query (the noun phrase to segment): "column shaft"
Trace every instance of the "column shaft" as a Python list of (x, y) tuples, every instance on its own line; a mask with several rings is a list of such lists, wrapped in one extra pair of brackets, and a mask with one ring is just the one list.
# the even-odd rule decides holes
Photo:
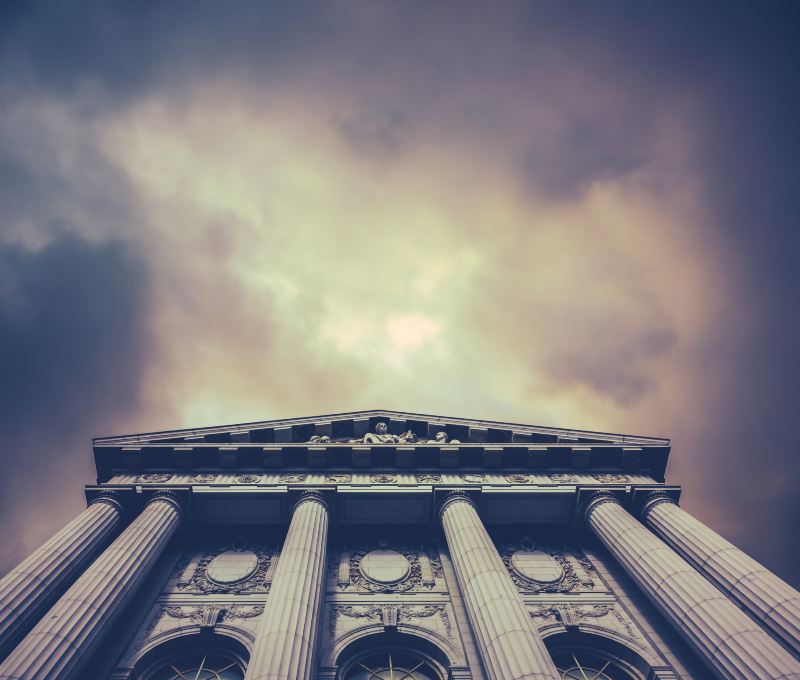
[(651, 600), (720, 678), (742, 680), (791, 678), (800, 679), (800, 663), (681, 557), (626, 511), (614, 497), (600, 496), (589, 501), (586, 512), (588, 523), (599, 538)]
[(4, 658), (27, 631), (65, 589), (75, 580), (82, 570), (101, 550), (118, 530), (122, 522), (122, 510), (120, 504), (111, 498), (101, 497), (91, 504), (80, 514), (15, 568), (0, 580), (0, 661)]
[(711, 529), (680, 508), (674, 501), (665, 497), (656, 497), (646, 505), (643, 517), (647, 525), (651, 528), (715, 585), (777, 636), (791, 650), (800, 657), (800, 593)]
[(465, 495), (456, 495), (446, 500), (441, 511), (441, 520), (452, 561), (488, 676), (493, 680), (552, 680), (560, 677), (516, 587), (510, 577), (471, 500)]
[(79, 677), (82, 669), (124, 608), (130, 601), (180, 524), (181, 512), (177, 502), (171, 497), (157, 496), (150, 501), (142, 512), (94, 562), (54, 605), (0, 666), (0, 680), (72, 680)]
[(280, 556), (265, 608), (261, 618), (245, 680), (303, 680), (313, 677), (313, 668), (327, 560), (327, 537), (329, 521), (328, 505), (319, 494), (309, 493), (301, 497), (294, 509), (289, 529)]

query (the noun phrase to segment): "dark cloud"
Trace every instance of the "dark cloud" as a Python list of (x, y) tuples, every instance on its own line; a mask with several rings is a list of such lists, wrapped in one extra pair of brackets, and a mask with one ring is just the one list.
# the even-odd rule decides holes
[[(481, 361), (500, 362), (620, 407), (622, 427), (675, 437), (671, 476), (686, 486), (685, 505), (789, 579), (800, 575), (800, 545), (791, 536), (799, 502), (800, 468), (796, 461), (800, 318), (794, 311), (798, 287), (797, 179), (800, 175), (799, 4), (791, 2), (714, 4), (554, 3), (479, 4), (364, 3), (329, 6), (313, 3), (107, 3), (9, 2), (0, 9), (0, 94), (8, 105), (0, 131), (0, 198), (5, 231), (35, 242), (0, 250), (1, 355), (13, 361), (3, 387), (2, 424), (21, 453), (2, 456), (5, 537), (25, 535), (24, 548), (56, 527), (60, 509), (79, 507), (79, 486), (90, 477), (89, 436), (132, 426), (131, 413), (141, 408), (167, 427), (163, 410), (137, 402), (144, 364), (181, 365), (188, 375), (196, 358), (229, 366), (234, 391), (246, 392), (252, 381), (281, 385), (272, 375), (290, 367), (293, 374), (273, 401), (296, 411), (344, 410), (370, 393), (400, 398), (395, 387), (370, 392), (364, 385), (381, 377), (353, 360), (337, 363), (330, 350), (298, 360), (298, 334), (311, 343), (318, 328), (298, 323), (297, 316), (323, 318), (322, 289), (344, 286), (342, 270), (309, 293), (300, 278), (271, 284), (297, 288), (304, 308), (278, 308), (267, 294), (251, 297), (228, 278), (249, 225), (218, 215), (204, 254), (191, 235), (198, 225), (181, 223), (185, 237), (135, 217), (141, 197), (96, 142), (91, 124), (116, 119), (143, 102), (183, 101), (191, 90), (222, 79), (240, 85), (206, 106), (229, 110), (256, 92), (265, 105), (295, 96), (298, 111), (316, 107), (347, 148), (389, 164), (425, 144), (486, 175), (451, 202), (466, 200), (511, 166), (522, 192), (561, 202), (578, 201), (599, 184), (620, 181), (634, 194), (644, 184), (654, 193), (684, 179), (702, 196), (707, 219), (695, 227), (696, 247), (648, 254), (654, 260), (670, 259), (674, 272), (656, 274), (658, 291), (642, 286), (647, 274), (625, 266), (638, 241), (606, 248), (602, 235), (576, 234), (579, 253), (537, 240), (535, 219), (517, 232), (492, 213), (484, 232), (465, 216), (458, 227), (496, 269), (478, 276), (478, 292), (462, 293), (463, 344)], [(716, 259), (706, 243), (715, 243), (732, 284), (725, 290), (694, 290), (718, 311), (711, 344), (691, 348), (692, 363), (667, 408), (657, 401), (689, 339), (665, 290), (681, 284), (683, 258)], [(185, 315), (166, 330), (204, 339), (195, 355), (188, 347), (170, 357), (153, 348), (147, 333), (156, 317), (146, 297), (161, 266), (160, 293)], [(358, 255), (354, 287), (377, 298), (391, 292), (382, 271), (361, 272), (377, 255), (362, 244), (385, 245), (390, 236), (377, 225), (371, 233), (347, 232)], [(505, 387), (464, 396), (473, 414), (516, 420), (515, 394)], [(65, 472), (49, 523), (25, 519), (37, 515), (24, 492), (54, 471)], [(614, 286), (570, 290), (568, 277), (554, 281), (538, 276), (550, 260), (576, 261), (575, 279), (588, 270)], [(391, 242), (395, 268), (406, 248), (446, 250), (455, 238), (438, 240), (433, 233)], [(312, 233), (305, 250), (317, 269), (337, 248)], [(295, 228), (261, 258), (272, 270), (300, 236)], [(445, 404), (396, 404), (412, 410), (454, 411)], [(7, 538), (6, 564), (23, 552), (19, 540)], [(405, 398), (432, 395), (434, 379), (427, 377), (424, 395), (409, 383)], [(554, 425), (611, 429), (605, 423), (562, 422)], [(246, 312), (268, 309), (270, 325)], [(660, 224), (664, 245), (671, 240), (670, 225)], [(536, 396), (541, 402), (557, 396), (556, 389)]]
[(93, 479), (90, 438), (100, 431), (112, 431), (120, 419), (138, 411), (140, 386), (148, 345), (145, 315), (147, 304), (147, 275), (139, 258), (118, 242), (98, 246), (65, 234), (35, 252), (10, 246), (0, 250), (0, 355), (3, 359), (3, 378), (0, 382), (0, 429), (6, 442), (0, 461), (2, 532), (0, 536), (0, 572), (11, 566), (21, 552), (30, 551), (56, 527), (61, 518), (77, 514), (82, 504), (81, 487)]

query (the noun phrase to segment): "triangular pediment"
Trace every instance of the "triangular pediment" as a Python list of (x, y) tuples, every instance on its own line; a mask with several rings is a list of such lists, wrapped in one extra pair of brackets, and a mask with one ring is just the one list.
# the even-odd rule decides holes
[(378, 435), (367, 442), (373, 445), (417, 444), (421, 443), (494, 444), (520, 443), (547, 444), (614, 444), (622, 446), (650, 446), (669, 447), (669, 439), (553, 427), (375, 409), (370, 410), (295, 418), (268, 420), (199, 428), (191, 428), (117, 436), (95, 438), (94, 445), (134, 446), (144, 444), (175, 444), (197, 442), (224, 444), (229, 443), (306, 443), (328, 445), (359, 443), (369, 434)]

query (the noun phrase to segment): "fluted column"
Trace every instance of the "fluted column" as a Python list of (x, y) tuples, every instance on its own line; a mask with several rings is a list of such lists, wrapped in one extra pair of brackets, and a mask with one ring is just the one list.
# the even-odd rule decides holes
[(800, 663), (679, 555), (625, 510), (616, 498), (608, 494), (599, 494), (591, 499), (586, 507), (586, 519), (597, 536), (649, 598), (720, 678), (742, 680), (791, 678), (800, 679)]
[(294, 508), (286, 539), (282, 548), (268, 598), (256, 635), (256, 639), (244, 680), (305, 680), (312, 677), (327, 558), (327, 539), (329, 520), (329, 508), (321, 493), (307, 492), (300, 497)]
[(450, 554), (486, 670), (491, 680), (552, 680), (560, 677), (516, 587), (510, 577), (492, 541), (482, 523), (472, 500), (467, 495), (455, 493), (446, 499), (440, 511), (441, 519)]
[(45, 615), (0, 666), (0, 680), (70, 680), (81, 677), (81, 670), (148, 574), (181, 522), (182, 510), (173, 494), (164, 493), (153, 497), (142, 512), (90, 566)]
[(642, 514), (643, 521), (716, 586), (770, 630), (800, 657), (800, 593), (711, 529), (678, 506), (673, 499), (662, 494), (654, 494), (645, 503)]
[(94, 558), (119, 529), (122, 523), (123, 511), (119, 501), (110, 494), (97, 498), (79, 515), (0, 580), (0, 661), (6, 656), (23, 635), (80, 573), (90, 560)]

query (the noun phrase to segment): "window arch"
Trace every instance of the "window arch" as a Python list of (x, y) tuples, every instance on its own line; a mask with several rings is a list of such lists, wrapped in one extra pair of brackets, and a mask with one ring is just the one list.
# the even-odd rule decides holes
[(448, 678), (449, 662), (445, 654), (429, 641), (416, 636), (397, 632), (388, 631), (367, 636), (355, 641), (346, 647), (339, 656), (337, 663), (339, 671), (337, 677), (343, 680), (430, 680), (444, 680)]
[(628, 647), (614, 640), (602, 636), (573, 631), (549, 636), (544, 641), (563, 680), (646, 680), (652, 667), (637, 653)]
[(136, 672), (134, 677), (138, 680), (182, 680), (187, 677), (196, 680), (243, 680), (249, 654), (242, 644), (233, 639), (222, 635), (201, 633), (177, 638), (159, 645), (144, 655), (136, 665)]

